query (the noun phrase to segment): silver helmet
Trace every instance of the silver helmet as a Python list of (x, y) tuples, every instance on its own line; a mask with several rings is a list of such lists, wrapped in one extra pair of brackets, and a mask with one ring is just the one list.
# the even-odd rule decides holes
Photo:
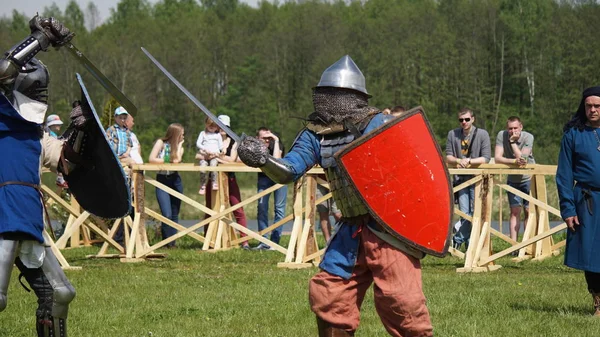
[(346, 55), (325, 70), (322, 75), (317, 87), (331, 87), (352, 89), (365, 94), (371, 97), (368, 93), (366, 89), (364, 76), (358, 67), (349, 55)]

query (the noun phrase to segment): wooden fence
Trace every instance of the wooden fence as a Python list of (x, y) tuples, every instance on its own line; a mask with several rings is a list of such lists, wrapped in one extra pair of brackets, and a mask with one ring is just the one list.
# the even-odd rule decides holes
[[(73, 247), (92, 244), (91, 233), (95, 233), (103, 243), (98, 253), (88, 257), (109, 258), (119, 257), (124, 263), (165, 256), (155, 252), (174, 240), (187, 236), (200, 242), (204, 251), (219, 251), (237, 247), (247, 240), (254, 239), (266, 244), (283, 255), (283, 261), (277, 266), (291, 268), (301, 268), (318, 264), (324, 251), (324, 247), (319, 247), (315, 235), (315, 217), (316, 205), (332, 197), (330, 193), (315, 201), (316, 184), (327, 186), (327, 182), (317, 177), (324, 172), (319, 168), (313, 168), (304, 177), (294, 184), (292, 213), (260, 232), (252, 231), (235, 222), (232, 211), (258, 201), (262, 197), (284, 186), (276, 185), (252, 196), (233, 206), (229, 204), (227, 172), (246, 173), (260, 171), (241, 164), (226, 164), (215, 167), (203, 167), (193, 164), (144, 164), (134, 166), (132, 173), (132, 194), (134, 198), (134, 216), (116, 220), (106, 223), (81, 210), (74, 200), (70, 205), (45, 185), (42, 189), (48, 198), (48, 204), (57, 203), (69, 212), (70, 216), (62, 236), (56, 242), (56, 252), (63, 267), (70, 267), (58, 250), (66, 248), (68, 244)], [(457, 272), (477, 272), (494, 270), (501, 267), (495, 263), (500, 258), (518, 250), (517, 262), (528, 259), (540, 260), (557, 253), (566, 242), (553, 243), (552, 235), (566, 228), (565, 223), (550, 229), (548, 213), (560, 216), (559, 210), (548, 204), (546, 181), (544, 177), (556, 175), (556, 166), (542, 165), (529, 165), (523, 169), (497, 164), (485, 164), (473, 169), (450, 168), (451, 175), (473, 175), (471, 179), (453, 188), (455, 192), (474, 185), (475, 193), (474, 211), (472, 216), (465, 214), (455, 207), (455, 214), (472, 222), (470, 245), (465, 254), (451, 247), (450, 254), (465, 260), (463, 268), (457, 268)], [(213, 206), (209, 207), (156, 181), (151, 175), (160, 170), (187, 172), (214, 171), (218, 172), (220, 190), (212, 192)], [(530, 210), (522, 242), (517, 242), (491, 226), (494, 209), (494, 196), (497, 190), (498, 224), (502, 225), (504, 191), (509, 191), (530, 201)], [(158, 188), (197, 210), (201, 220), (189, 227), (185, 227), (166, 218), (158, 211), (145, 206), (145, 190), (147, 185)], [(177, 233), (173, 236), (150, 245), (146, 231), (146, 220), (149, 216), (176, 229)], [(531, 194), (527, 195), (505, 184), (499, 177), (508, 174), (532, 174)], [(287, 223), (293, 220), (289, 243), (285, 247), (261, 236)], [(491, 239), (492, 235), (508, 243), (510, 247), (494, 253)], [(113, 239), (118, 224), (122, 224), (126, 227), (123, 247)], [(119, 254), (107, 254), (109, 246), (115, 248)], [(245, 233), (247, 237), (239, 237), (239, 232)], [(205, 236), (203, 229), (208, 225)]]
[[(326, 182), (316, 176), (325, 172), (319, 168), (313, 168), (304, 177), (294, 184), (292, 212), (262, 231), (256, 232), (246, 228), (234, 221), (233, 211), (257, 201), (262, 197), (284, 186), (277, 184), (232, 206), (229, 202), (227, 172), (254, 173), (260, 170), (240, 164), (225, 164), (214, 167), (201, 167), (195, 164), (145, 164), (134, 166), (131, 175), (134, 212), (133, 221), (128, 217), (114, 220), (103, 230), (97, 223), (99, 219), (92, 220), (90, 214), (80, 210), (75, 201), (70, 205), (45, 185), (42, 190), (48, 197), (48, 203), (59, 203), (70, 215), (63, 234), (56, 242), (56, 247), (64, 249), (70, 241), (71, 247), (80, 246), (80, 235), (82, 235), (84, 245), (90, 245), (90, 231), (98, 234), (104, 242), (98, 253), (88, 257), (107, 258), (120, 257), (122, 262), (134, 262), (165, 256), (154, 251), (181, 237), (187, 236), (202, 243), (202, 251), (219, 251), (236, 247), (248, 240), (255, 239), (270, 246), (274, 250), (284, 255), (283, 262), (279, 263), (280, 267), (301, 268), (318, 264), (324, 249), (318, 246), (314, 230), (316, 205), (331, 198), (331, 192), (316, 201), (315, 196), (317, 184), (328, 186)], [(156, 181), (151, 174), (161, 170), (185, 172), (217, 171), (220, 189), (212, 192), (213, 206), (209, 207)], [(144, 206), (146, 184), (160, 189), (198, 211), (199, 221), (191, 226), (185, 227), (164, 217), (159, 211)], [(145, 226), (148, 217), (158, 220), (177, 230), (175, 235), (150, 245)], [(286, 247), (261, 236), (285, 224), (292, 219), (293, 224), (289, 242)], [(119, 224), (126, 226), (124, 247), (118, 244), (113, 238)], [(107, 254), (108, 249), (112, 245), (120, 254)], [(239, 237), (239, 232), (245, 233), (247, 237)], [(203, 230), (207, 225), (206, 236)], [(209, 217), (204, 219), (205, 213)]]
[[(495, 270), (501, 267), (495, 262), (500, 258), (518, 251), (518, 256), (513, 259), (516, 261), (531, 260), (541, 260), (559, 253), (558, 249), (565, 245), (565, 240), (554, 244), (552, 235), (566, 229), (564, 222), (552, 228), (549, 225), (549, 214), (555, 214), (560, 220), (560, 210), (548, 203), (548, 191), (546, 183), (546, 176), (556, 176), (556, 166), (546, 165), (528, 165), (523, 168), (499, 164), (482, 164), (475, 168), (455, 168), (449, 170), (452, 175), (468, 175), (474, 177), (453, 188), (454, 192), (474, 186), (475, 196), (472, 216), (463, 213), (455, 205), (455, 214), (471, 221), (472, 225), (470, 244), (465, 254), (451, 247), (450, 254), (464, 259), (464, 266), (456, 270), (460, 272), (478, 272)], [(502, 233), (503, 200), (506, 191), (511, 192), (529, 202), (529, 215), (525, 222), (525, 228), (522, 241), (518, 242)], [(502, 180), (501, 175), (522, 174), (531, 175), (531, 194), (526, 194), (508, 185)], [(508, 243), (510, 247), (497, 252), (493, 250), (491, 236), (496, 237)], [(494, 209), (498, 217), (496, 220), (500, 227), (498, 230), (492, 227)], [(498, 196), (496, 206), (494, 200), (496, 192)]]

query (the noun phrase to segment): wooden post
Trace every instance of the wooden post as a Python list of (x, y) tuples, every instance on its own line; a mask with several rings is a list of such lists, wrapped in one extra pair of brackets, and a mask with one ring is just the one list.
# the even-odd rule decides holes
[(478, 181), (475, 185), (475, 189), (474, 194), (475, 198), (474, 203), (474, 207), (472, 219), (472, 227), (469, 246), (465, 255), (465, 263), (463, 268), (458, 268), (456, 272), (471, 272), (474, 266), (475, 251), (479, 243), (482, 227), (481, 223), (482, 207), (482, 181)]
[(302, 187), (306, 178), (305, 177), (300, 180), (296, 181), (294, 185), (293, 208), (293, 215), (294, 217), (292, 230), (285, 259), (283, 263), (278, 264), (279, 267), (287, 267), (293, 262), (294, 254), (297, 250), (297, 242), (302, 230)]
[(316, 251), (314, 234), (315, 214), (315, 203), (314, 205), (316, 190), (316, 179), (312, 176), (308, 175), (306, 178), (306, 193), (305, 208), (306, 210), (304, 220), (304, 225), (296, 256), (295, 262), (298, 264), (303, 264), (303, 258), (308, 255)]
[[(218, 172), (218, 175), (220, 183), (220, 192), (219, 194), (222, 200), (221, 201), (222, 206), (221, 211), (225, 209), (230, 207), (229, 184), (229, 178), (227, 172)], [(224, 249), (228, 249), (232, 247), (231, 239), (235, 238), (235, 231), (232, 227), (228, 226), (222, 219), (219, 223), (223, 228), (222, 241), (222, 246)], [(229, 213), (226, 217), (234, 222), (236, 220), (232, 213)]]
[[(81, 235), (79, 226), (76, 226), (70, 238), (70, 245), (72, 248), (77, 247), (79, 247), (80, 243), (80, 235)], [(76, 209), (80, 211), (81, 211), (81, 207), (80, 206), (74, 197), (72, 195), (71, 201), (71, 205)], [(71, 217), (69, 217), (69, 220), (71, 220)]]
[[(500, 233), (503, 233), (503, 204), (504, 196), (502, 188), (498, 188), (498, 219), (499, 229), (498, 229)], [(500, 174), (498, 179), (502, 179), (502, 175)]]
[[(554, 244), (552, 236), (550, 236), (536, 243), (536, 250), (534, 260), (541, 260), (553, 255), (552, 247)], [(545, 175), (533, 175), (537, 195), (537, 199), (547, 204), (547, 192)], [(546, 210), (536, 207), (536, 211), (538, 212), (538, 226), (536, 234), (540, 234), (550, 230), (548, 213)]]
[[(220, 243), (217, 243), (218, 230), (219, 220), (217, 219), (209, 223), (208, 228), (206, 232), (205, 240), (203, 246), (201, 250), (208, 251), (212, 245), (214, 249), (218, 249), (220, 247)], [(211, 201), (212, 203), (211, 208), (215, 213), (219, 213), (222, 211), (221, 206), (221, 199), (219, 195), (219, 191), (211, 190), (212, 195), (211, 196)]]
[(482, 235), (483, 239), (482, 248), (478, 255), (476, 251), (476, 257), (474, 260), (475, 263), (480, 266), (478, 261), (482, 258), (487, 258), (490, 254), (492, 249), (490, 233), (491, 221), (492, 221), (493, 199), (493, 191), (494, 185), (493, 176), (490, 174), (486, 174), (483, 183), (482, 197), (484, 201), (484, 206), (482, 210), (482, 218), (484, 222), (483, 226)]
[(136, 241), (139, 240), (139, 245), (136, 250), (136, 257), (139, 252), (149, 247), (149, 246), (146, 228), (145, 197), (145, 179), (143, 171), (137, 170), (133, 174), (133, 184), (134, 206), (135, 210), (134, 217), (134, 223), (138, 217), (139, 218), (138, 222), (139, 226)]

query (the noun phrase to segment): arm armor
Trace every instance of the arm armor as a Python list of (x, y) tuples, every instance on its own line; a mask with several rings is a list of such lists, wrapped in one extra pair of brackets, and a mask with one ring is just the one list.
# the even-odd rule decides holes
[(282, 161), (271, 156), (268, 156), (267, 160), (265, 165), (260, 168), (270, 179), (277, 183), (282, 184), (287, 184), (293, 181), (293, 173), (291, 167), (287, 164)]
[(36, 31), (19, 43), (11, 48), (0, 61), (0, 85), (7, 91), (12, 90), (12, 85), (19, 74), (21, 69), (39, 52), (43, 50), (46, 50), (50, 43), (49, 38), (40, 31)]

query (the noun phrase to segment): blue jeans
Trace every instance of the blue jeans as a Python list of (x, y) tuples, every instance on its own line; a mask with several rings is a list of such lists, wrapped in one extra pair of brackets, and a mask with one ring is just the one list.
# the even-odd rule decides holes
[[(179, 215), (181, 200), (156, 187), (156, 196), (163, 216), (177, 223)], [(179, 174), (176, 172), (169, 175), (157, 174), (156, 179), (159, 182), (183, 194), (183, 188), (181, 178)], [(164, 223), (161, 223), (161, 232), (163, 240), (176, 234), (178, 230)], [(166, 247), (175, 247), (175, 241), (168, 243)]]
[[(458, 201), (459, 209), (466, 214), (471, 216), (473, 215), (474, 193), (474, 184), (457, 192)], [(459, 246), (465, 243), (467, 247), (469, 243), (471, 231), (471, 222), (465, 219), (461, 219), (461, 224), (459, 228), (454, 235), (453, 240), (455, 244)], [(461, 181), (459, 184), (463, 182)]]
[[(274, 192), (274, 224), (284, 217), (287, 197), (287, 184)], [(261, 231), (268, 227), (269, 203), (270, 193), (258, 199), (257, 217), (258, 219), (258, 229)], [(276, 184), (271, 179), (265, 176), (258, 176), (257, 190), (258, 194)], [(278, 244), (279, 243), (283, 226), (281, 226), (272, 231), (270, 240)], [(263, 237), (267, 238), (266, 233)]]

